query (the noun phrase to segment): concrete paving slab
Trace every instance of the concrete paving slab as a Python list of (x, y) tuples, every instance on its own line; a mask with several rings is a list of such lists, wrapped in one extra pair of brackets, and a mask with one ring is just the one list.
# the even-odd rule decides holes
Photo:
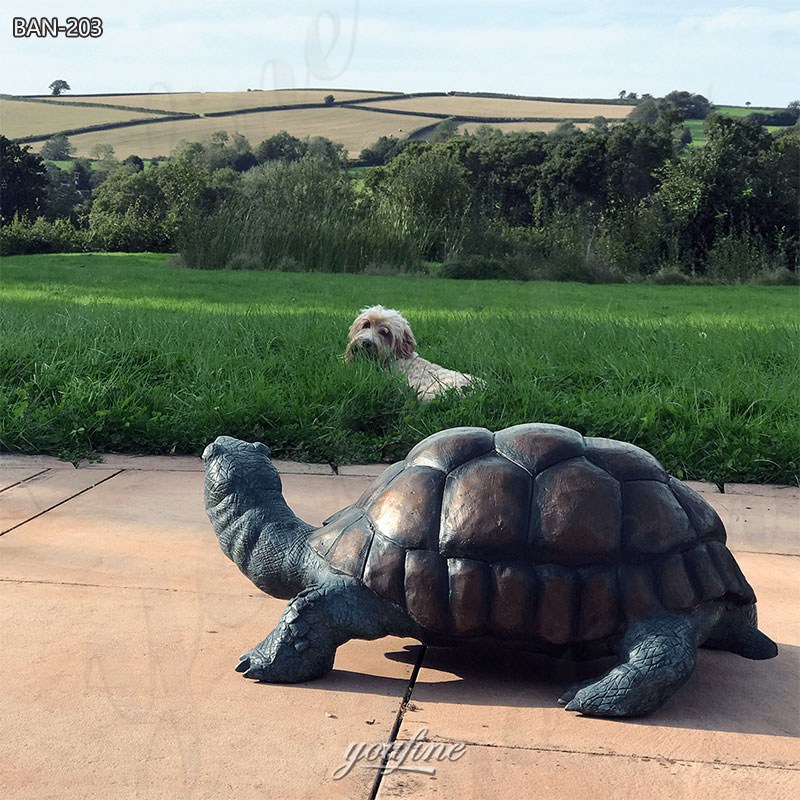
[[(0, 694), (0, 796), (17, 800), (108, 798), (259, 798), (367, 798), (375, 776), (362, 770), (338, 782), (332, 777), (352, 740), (387, 740), (410, 675), (409, 666), (387, 660), (377, 643), (359, 642), (341, 649), (334, 671), (327, 678), (309, 685), (283, 686), (251, 683), (233, 670), (240, 652), (261, 639), (273, 621), (264, 618), (265, 601), (240, 594), (222, 597), (189, 592), (14, 583), (0, 583), (0, 628), (4, 631), (0, 658), (4, 689)], [(272, 600), (274, 617), (284, 604)]]
[(766, 497), (778, 498), (800, 502), (800, 487), (770, 484), (748, 484), (726, 483), (724, 486), (725, 494), (744, 495), (755, 495)]
[(713, 762), (683, 761), (659, 756), (635, 758), (567, 751), (548, 751), (535, 748), (508, 748), (470, 745), (458, 761), (434, 762), (435, 776), (408, 772), (395, 772), (384, 777), (376, 800), (398, 797), (405, 797), (425, 800), (446, 798), (516, 800), (523, 798), (545, 798), (555, 800), (639, 798), (649, 800), (752, 800), (759, 798), (785, 800), (797, 797), (800, 790), (800, 773), (792, 770), (734, 766)]
[(9, 468), (28, 468), (51, 469), (57, 468), (66, 469), (75, 469), (75, 467), (71, 462), (61, 460), (55, 457), (42, 455), (32, 455), (5, 453), (0, 453), (0, 471)]
[(68, 470), (54, 469), (35, 474), (22, 482), (10, 487), (0, 494), (0, 536), (19, 525), (114, 476), (119, 471), (111, 469), (89, 471), (72, 469)]
[[(254, 684), (232, 671), (238, 654), (259, 641), (277, 621), (286, 603), (263, 596), (222, 554), (203, 510), (201, 470), (160, 467), (156, 459), (151, 468), (129, 468), (0, 537), (0, 673), (3, 677), (0, 695), (0, 797), (26, 798), (141, 797), (368, 797), (376, 771), (358, 767), (339, 782), (331, 778), (352, 742), (379, 745), (387, 740), (419, 652), (415, 643), (398, 639), (348, 643), (339, 650), (333, 674), (322, 680), (293, 688)], [(662, 710), (644, 720), (614, 722), (576, 717), (554, 703), (565, 684), (586, 676), (586, 666), (566, 676), (564, 665), (526, 655), (427, 649), (399, 735), (410, 740), (423, 726), (435, 742), (467, 743), (463, 759), (438, 767), (436, 778), (396, 773), (382, 777), (379, 796), (530, 797), (533, 790), (550, 798), (586, 796), (625, 798), (702, 796), (705, 800), (794, 796), (798, 793), (800, 717), (800, 573), (796, 557), (737, 551), (737, 559), (759, 595), (760, 627), (780, 643), (779, 658), (757, 663), (725, 653), (702, 651), (694, 676)], [(371, 474), (289, 473), (283, 475), (285, 494), (298, 515), (314, 524), (356, 499), (373, 480)], [(769, 511), (763, 513), (784, 530), (791, 519)], [(749, 547), (769, 549), (770, 544), (754, 532)], [(98, 466), (76, 470), (66, 469), (97, 479)], [(38, 461), (8, 467), (39, 470)], [(703, 494), (713, 503), (722, 496), (716, 489)], [(785, 509), (784, 494), (769, 501)], [(1, 511), (10, 489), (0, 493)]]
[(30, 479), (47, 471), (46, 468), (36, 467), (0, 467), (0, 493), (13, 486)]
[(726, 494), (709, 495), (705, 497), (718, 513), (724, 524), (728, 535), (728, 544), (733, 549), (755, 552), (766, 552), (780, 554), (800, 555), (800, 497), (751, 494)]
[(367, 465), (340, 465), (338, 468), (338, 474), (341, 476), (347, 476), (368, 477), (374, 479), (378, 477), (388, 468), (389, 464), (369, 464)]
[(180, 471), (203, 472), (203, 460), (198, 456), (154, 456), (105, 453), (102, 456), (100, 461), (81, 461), (78, 468), (90, 470), (112, 468), (117, 469), (158, 471)]
[[(245, 591), (258, 594), (256, 589), (221, 552), (203, 506), (202, 473), (174, 471), (154, 472), (131, 470), (123, 473), (1, 537), (0, 538), (0, 577), (25, 580), (58, 581), (96, 585), (188, 589), (195, 591)], [(285, 496), (298, 515), (313, 524), (320, 524), (326, 516), (353, 502), (371, 482), (367, 479), (288, 475), (283, 477)], [(76, 470), (84, 479), (99, 475), (96, 470)], [(0, 510), (6, 507), (4, 497), (14, 489), (0, 494)]]

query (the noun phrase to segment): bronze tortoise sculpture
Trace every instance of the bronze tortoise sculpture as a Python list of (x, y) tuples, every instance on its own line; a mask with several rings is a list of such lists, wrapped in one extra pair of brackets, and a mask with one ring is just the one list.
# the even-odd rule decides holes
[(690, 677), (699, 645), (724, 649), (755, 660), (776, 656), (778, 647), (756, 627), (755, 595), (725, 544), (726, 532), (717, 514), (699, 495), (667, 473), (653, 456), (636, 446), (608, 439), (585, 437), (572, 429), (548, 424), (525, 424), (494, 433), (482, 428), (456, 428), (431, 435), (413, 448), (404, 461), (391, 466), (362, 497), (315, 528), (296, 517), (283, 499), (281, 481), (266, 446), (222, 436), (205, 449), (205, 504), (222, 549), (259, 588), (276, 597), (292, 599), (274, 631), (241, 658), (237, 670), (260, 681), (299, 682), (322, 676), (332, 668), (336, 647), (352, 638), (374, 639), (386, 635), (408, 636), (437, 645), (492, 641), (551, 654), (587, 658), (615, 655), (620, 662), (597, 680), (569, 689), (560, 699), (567, 709), (598, 716), (634, 716), (654, 711)]

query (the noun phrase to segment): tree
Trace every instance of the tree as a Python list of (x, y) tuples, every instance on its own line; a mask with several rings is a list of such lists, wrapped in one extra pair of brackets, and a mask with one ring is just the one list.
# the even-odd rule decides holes
[(130, 167), (132, 171), (136, 172), (140, 172), (144, 171), (144, 162), (142, 158), (137, 155), (133, 154), (127, 157), (123, 160), (122, 164)]
[(90, 155), (97, 160), (108, 161), (114, 160), (115, 155), (113, 146), (106, 143), (98, 143), (91, 148)]
[(334, 95), (332, 94), (328, 94), (330, 95), (325, 96), (324, 101), (325, 105), (333, 105), (335, 101)]
[(458, 121), (453, 117), (449, 117), (436, 125), (433, 129), (429, 137), (429, 141), (434, 142), (445, 141), (452, 138), (458, 134)]
[(36, 216), (40, 212), (47, 185), (46, 167), (40, 156), (29, 152), (29, 146), (21, 147), (0, 134), (0, 219), (8, 223), (16, 214)]
[(711, 113), (712, 105), (708, 99), (701, 95), (697, 94), (693, 94), (687, 91), (676, 91), (669, 92), (663, 99), (663, 103), (679, 112), (684, 119), (704, 119)]
[(408, 143), (408, 139), (400, 140), (393, 136), (381, 136), (376, 142), (361, 151), (358, 161), (359, 165), (364, 166), (384, 166), (403, 151), (403, 150)]
[(255, 156), (259, 164), (274, 160), (297, 161), (307, 152), (307, 144), (284, 130), (266, 139), (256, 148)]
[(58, 161), (69, 160), (74, 149), (73, 145), (71, 144), (66, 136), (62, 134), (55, 134), (46, 141), (43, 145), (40, 152), (42, 158), (46, 160)]
[(52, 91), (52, 96), (58, 96), (64, 91), (68, 91), (72, 89), (67, 82), (63, 80), (59, 79), (51, 83), (48, 88)]

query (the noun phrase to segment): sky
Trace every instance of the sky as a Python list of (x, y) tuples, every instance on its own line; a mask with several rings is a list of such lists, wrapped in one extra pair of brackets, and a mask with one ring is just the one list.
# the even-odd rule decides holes
[[(303, 88), (497, 92), (547, 97), (614, 98), (622, 91), (661, 96), (675, 89), (698, 92), (718, 104), (783, 106), (800, 97), (800, 4), (795, 0), (738, 3), (721, 0), (674, 0), (670, 5), (628, 0), (501, 0), (497, 2), (465, 0), (278, 0), (211, 2), (204, 0), (50, 1), (3, 0), (0, 12), (0, 93), (45, 95), (52, 80), (67, 80), (74, 94), (179, 91), (242, 91), (248, 89)], [(99, 38), (14, 38), (13, 17), (57, 17), (61, 26), (72, 15), (101, 18), (103, 32)]]

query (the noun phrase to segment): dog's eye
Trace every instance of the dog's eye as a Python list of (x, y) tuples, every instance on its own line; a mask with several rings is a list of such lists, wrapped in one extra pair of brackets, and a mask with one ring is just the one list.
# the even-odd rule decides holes
[(371, 327), (371, 323), (369, 321), (365, 321), (362, 325), (362, 329), (368, 329)]
[(382, 337), (386, 337), (389, 333), (388, 329), (384, 328), (380, 328), (379, 332)]

